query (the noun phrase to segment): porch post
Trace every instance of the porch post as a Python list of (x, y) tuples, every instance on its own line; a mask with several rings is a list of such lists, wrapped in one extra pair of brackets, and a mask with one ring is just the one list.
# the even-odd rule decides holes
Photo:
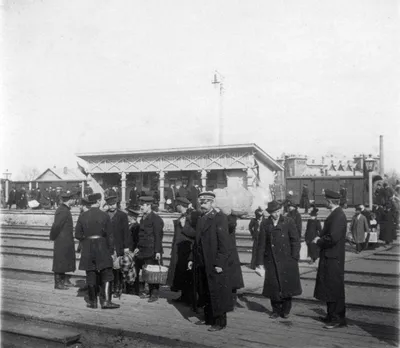
[(30, 192), (32, 189), (32, 181), (29, 181), (28, 188)]
[(203, 192), (206, 191), (207, 177), (207, 171), (203, 169), (201, 172), (202, 189)]
[(85, 187), (85, 181), (82, 181), (81, 194), (82, 199), (84, 197)]
[(9, 181), (7, 178), (5, 181), (5, 200), (7, 204), (9, 197)]
[(246, 174), (247, 178), (247, 189), (249, 189), (253, 187), (254, 173), (252, 169), (253, 168), (248, 167), (246, 171), (247, 175)]
[(165, 173), (164, 171), (160, 171), (159, 174), (160, 181), (159, 182), (160, 187), (159, 188), (160, 199), (159, 203), (159, 207), (160, 211), (163, 211), (165, 208), (164, 188), (165, 182)]
[(126, 174), (125, 172), (121, 172), (121, 208), (124, 209), (126, 208)]
[(39, 188), (39, 184), (40, 183), (36, 182), (36, 189)]

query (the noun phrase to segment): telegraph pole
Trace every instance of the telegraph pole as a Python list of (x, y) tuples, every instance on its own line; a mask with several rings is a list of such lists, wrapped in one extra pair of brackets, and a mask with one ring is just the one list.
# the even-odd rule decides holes
[(214, 81), (213, 79), (212, 84), (217, 88), (219, 84), (219, 93), (218, 114), (218, 145), (223, 145), (223, 127), (224, 123), (223, 114), (223, 104), (224, 82), (224, 75), (220, 74), (216, 69), (214, 75)]

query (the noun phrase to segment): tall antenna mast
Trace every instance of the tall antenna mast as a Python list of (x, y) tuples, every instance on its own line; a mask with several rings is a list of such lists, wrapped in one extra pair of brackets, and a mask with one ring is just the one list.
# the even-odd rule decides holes
[(215, 70), (214, 74), (214, 78), (212, 82), (213, 83), (216, 89), (217, 88), (219, 84), (219, 93), (218, 122), (218, 145), (223, 145), (223, 127), (224, 123), (223, 114), (223, 95), (225, 90), (224, 87), (224, 76), (216, 70)]

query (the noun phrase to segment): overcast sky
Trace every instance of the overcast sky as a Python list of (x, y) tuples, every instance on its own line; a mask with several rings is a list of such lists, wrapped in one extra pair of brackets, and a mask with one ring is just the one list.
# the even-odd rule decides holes
[(319, 0), (291, 1), (259, 0), (146, 1), (64, 0), (4, 0), (2, 7), (2, 59), (1, 162), (1, 173), (8, 169), (15, 179), (23, 166), (39, 168), (75, 166), (78, 152), (127, 149), (146, 149), (217, 144), (218, 92), (211, 83), (215, 68), (226, 77), (223, 104), (225, 144), (256, 143), (274, 158), (284, 152), (319, 156), (332, 152), (350, 156), (356, 153), (378, 153), (379, 135), (384, 134), (386, 169), (395, 168), (400, 171), (400, 99), (399, 8), (396, 0)]

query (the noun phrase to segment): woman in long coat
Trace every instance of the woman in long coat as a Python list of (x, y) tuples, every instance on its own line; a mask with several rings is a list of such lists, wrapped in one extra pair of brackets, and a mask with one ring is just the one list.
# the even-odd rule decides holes
[(307, 246), (308, 252), (308, 256), (310, 257), (312, 262), (315, 262), (316, 258), (317, 260), (319, 256), (319, 248), (316, 244), (311, 242), (318, 236), (319, 236), (322, 230), (321, 223), (317, 218), (318, 209), (314, 207), (312, 211), (310, 213), (310, 219), (308, 219), (306, 228), (305, 237), (305, 241)]
[(249, 230), (252, 237), (253, 242), (252, 251), (252, 256), (251, 261), (250, 268), (254, 270), (256, 267), (257, 255), (258, 241), (260, 226), (262, 220), (263, 214), (261, 209), (257, 209), (255, 212), (255, 217), (250, 220), (249, 226)]
[(72, 202), (72, 194), (68, 193), (64, 193), (62, 196), (63, 203), (58, 207), (55, 213), (55, 217), (50, 232), (50, 240), (54, 241), (53, 258), (53, 264), (52, 271), (54, 272), (55, 282), (55, 288), (63, 290), (68, 288), (66, 285), (71, 285), (65, 274), (67, 272), (74, 272), (76, 269), (76, 264), (75, 245), (73, 233), (73, 221), (69, 206), (69, 202)]
[(299, 271), (298, 262), (300, 255), (300, 244), (299, 235), (292, 219), (281, 215), (282, 211), (280, 202), (274, 201), (268, 204), (267, 212), (271, 215), (262, 221), (260, 229), (257, 265), (264, 265), (265, 271), (264, 287), (262, 294), (270, 299), (273, 311), (271, 318), (276, 318), (280, 316), (287, 318), (290, 312), (292, 297), (302, 294)]

